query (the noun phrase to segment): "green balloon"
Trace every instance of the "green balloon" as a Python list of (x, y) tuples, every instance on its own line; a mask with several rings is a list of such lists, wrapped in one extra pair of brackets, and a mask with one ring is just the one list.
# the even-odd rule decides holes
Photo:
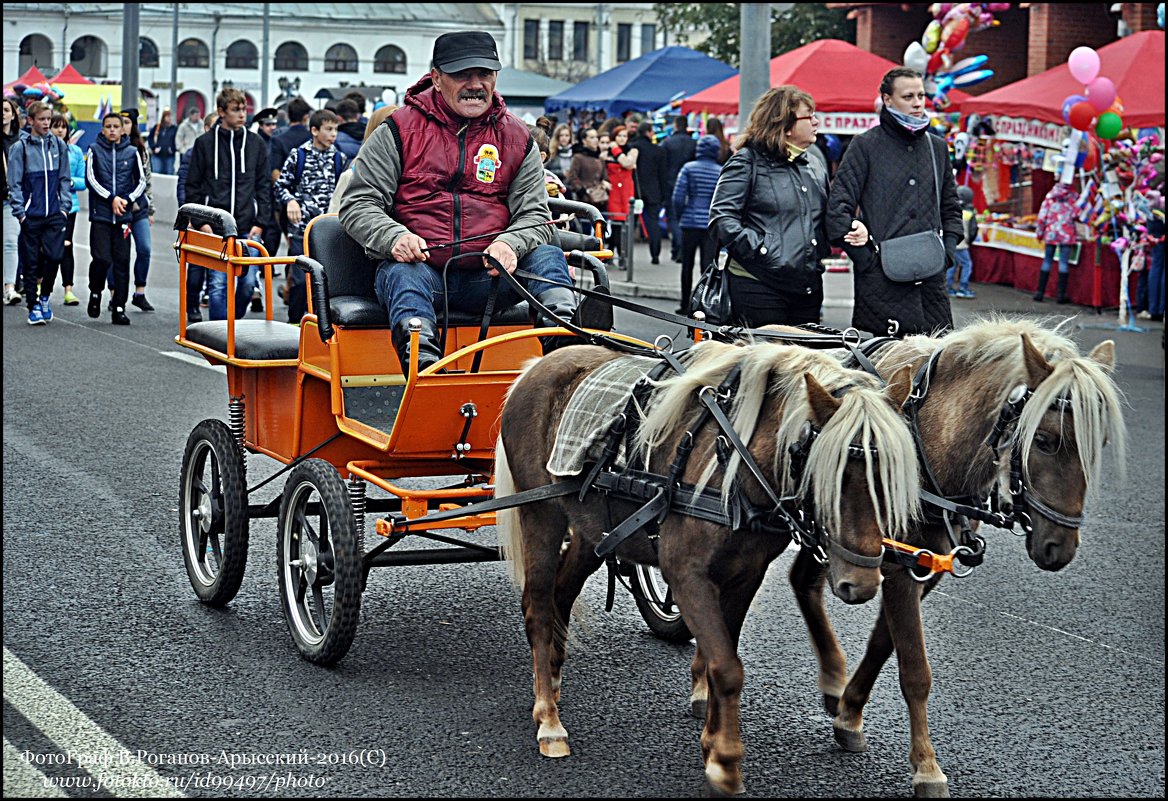
[(1102, 139), (1107, 140), (1114, 140), (1123, 129), (1123, 120), (1119, 115), (1113, 112), (1105, 112), (1100, 114), (1097, 121), (1096, 130), (1097, 135)]

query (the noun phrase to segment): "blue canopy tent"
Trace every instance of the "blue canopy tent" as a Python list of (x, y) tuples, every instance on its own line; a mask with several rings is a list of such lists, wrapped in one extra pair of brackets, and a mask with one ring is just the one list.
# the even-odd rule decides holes
[(670, 46), (653, 51), (579, 83), (567, 90), (548, 98), (544, 105), (545, 113), (550, 114), (562, 109), (598, 111), (603, 110), (609, 116), (619, 115), (629, 110), (647, 111), (661, 107), (679, 95), (695, 93), (737, 74), (737, 70), (722, 62), (684, 46)]

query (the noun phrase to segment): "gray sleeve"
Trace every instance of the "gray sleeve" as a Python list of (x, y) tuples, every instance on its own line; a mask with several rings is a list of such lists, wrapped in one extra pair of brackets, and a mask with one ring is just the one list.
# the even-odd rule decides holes
[(390, 252), (397, 239), (409, 230), (390, 216), (401, 171), (400, 155), (390, 127), (382, 124), (361, 147), (354, 162), (352, 178), (341, 199), (339, 217), (342, 226), (366, 251), (371, 258), (391, 258)]
[[(547, 200), (548, 196), (544, 175), (544, 169), (537, 147), (530, 146), (519, 171), (509, 189), (508, 202), (511, 218), (508, 228), (512, 229), (549, 221), (551, 217)], [(541, 226), (502, 234), (494, 240), (508, 244), (520, 259), (542, 244), (550, 244), (552, 240), (551, 226)]]

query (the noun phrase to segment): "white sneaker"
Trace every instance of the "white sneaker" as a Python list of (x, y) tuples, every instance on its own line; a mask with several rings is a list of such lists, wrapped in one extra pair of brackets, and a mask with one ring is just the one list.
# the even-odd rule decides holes
[(19, 304), (23, 301), (23, 297), (20, 293), (16, 292), (13, 286), (9, 286), (5, 289), (4, 298), (6, 305), (15, 305)]
[(1146, 311), (1141, 311), (1136, 315), (1137, 319), (1141, 319), (1146, 320), (1151, 319), (1152, 316), (1150, 312), (1145, 310)]

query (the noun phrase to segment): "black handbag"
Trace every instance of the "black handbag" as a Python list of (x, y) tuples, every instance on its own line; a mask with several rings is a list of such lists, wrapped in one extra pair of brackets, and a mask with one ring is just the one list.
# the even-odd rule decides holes
[(731, 322), (730, 281), (727, 263), (729, 258), (727, 254), (719, 253), (710, 264), (705, 267), (692, 293), (689, 305), (690, 314), (701, 311), (705, 316), (705, 322), (714, 325), (726, 325)]
[[(890, 239), (875, 245), (885, 277), (896, 283), (917, 283), (933, 277), (946, 269), (946, 253), (940, 230), (930, 230)], [(933, 163), (939, 219), (941, 215), (940, 188), (940, 177), (937, 171), (936, 155), (931, 142), (926, 141)]]

